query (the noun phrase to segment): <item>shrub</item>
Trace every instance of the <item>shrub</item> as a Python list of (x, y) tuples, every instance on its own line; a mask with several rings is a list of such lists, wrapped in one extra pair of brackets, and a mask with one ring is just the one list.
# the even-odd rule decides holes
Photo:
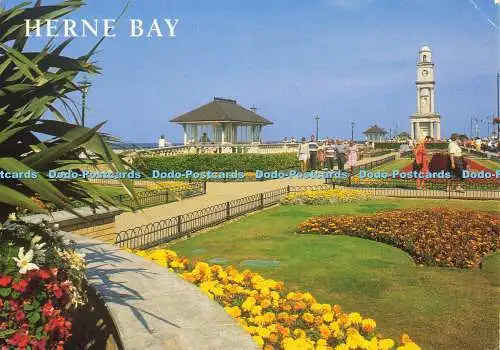
[(83, 258), (64, 244), (61, 237), (47, 228), (45, 224), (29, 224), (18, 220), (12, 216), (0, 230), (0, 349), (63, 349), (65, 343), (71, 335), (72, 324), (69, 312), (86, 301), (85, 264)]
[[(218, 265), (210, 265), (204, 262), (190, 263), (187, 258), (178, 257), (175, 252), (163, 248), (149, 251), (135, 251), (136, 254), (151, 260), (162, 266), (178, 273), (186, 280), (197, 285), (210, 298), (218, 302), (234, 318), (238, 320), (241, 325), (261, 348), (268, 350), (279, 349), (321, 350), (370, 349), (384, 350), (394, 349), (395, 341), (383, 338), (376, 329), (376, 322), (372, 319), (363, 317), (357, 312), (345, 313), (339, 305), (321, 304), (308, 292), (285, 292), (283, 283), (264, 278), (260, 275), (249, 270), (240, 272), (231, 266), (224, 268)], [(404, 333), (401, 338), (401, 345), (398, 350), (421, 349)]]
[(332, 190), (316, 191), (312, 190), (308, 191), (294, 192), (287, 194), (281, 201), (282, 204), (308, 204), (313, 205), (337, 203), (341, 203), (352, 202), (362, 200), (367, 200), (371, 198), (370, 194), (366, 191), (347, 189), (330, 189)]
[(417, 263), (436, 266), (466, 268), (480, 265), (483, 256), (496, 250), (500, 243), (500, 228), (498, 215), (462, 209), (439, 208), (420, 210), (400, 210), (364, 216), (331, 216), (315, 217), (307, 220), (298, 226), (297, 232), (313, 234), (341, 234), (365, 238), (389, 244), (399, 248), (409, 253)]
[(295, 153), (286, 153), (282, 154), (192, 154), (164, 157), (157, 157), (141, 158), (140, 162), (136, 161), (137, 165), (140, 166), (142, 171), (150, 176), (152, 170), (167, 171), (176, 171), (183, 172), (187, 170), (197, 171), (254, 171), (258, 169), (266, 171), (294, 169), (298, 167), (298, 159)]

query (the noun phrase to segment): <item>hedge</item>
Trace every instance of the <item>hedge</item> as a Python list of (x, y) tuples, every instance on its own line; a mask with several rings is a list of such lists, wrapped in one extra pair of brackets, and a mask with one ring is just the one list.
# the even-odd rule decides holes
[(143, 158), (134, 162), (139, 169), (146, 173), (151, 173), (152, 170), (167, 171), (177, 171), (182, 172), (188, 170), (199, 172), (204, 171), (254, 171), (258, 169), (266, 171), (296, 169), (299, 165), (296, 153), (272, 154), (238, 154), (193, 154), (163, 157), (155, 157)]

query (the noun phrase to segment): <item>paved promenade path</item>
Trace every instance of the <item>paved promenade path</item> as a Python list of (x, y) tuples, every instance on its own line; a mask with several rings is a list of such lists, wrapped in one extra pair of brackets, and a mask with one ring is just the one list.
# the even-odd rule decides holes
[[(288, 185), (295, 186), (320, 185), (324, 183), (324, 179), (279, 179), (275, 180), (248, 182), (219, 183), (215, 182), (207, 182), (207, 194), (200, 196), (144, 209), (135, 213), (129, 212), (124, 213), (116, 217), (115, 227), (117, 232), (158, 221), (164, 219), (202, 209), (211, 206), (233, 200), (252, 195), (285, 187)], [(391, 156), (387, 154), (382, 156), (364, 159), (359, 162), (359, 165)], [(397, 154), (393, 152), (391, 155)]]

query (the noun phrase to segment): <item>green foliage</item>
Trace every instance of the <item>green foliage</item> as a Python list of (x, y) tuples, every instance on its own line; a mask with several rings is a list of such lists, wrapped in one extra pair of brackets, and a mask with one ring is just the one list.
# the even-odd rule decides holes
[(298, 159), (295, 153), (287, 153), (283, 154), (206, 154), (184, 155), (165, 157), (157, 157), (143, 158), (138, 164), (142, 165), (141, 170), (150, 176), (152, 170), (169, 171), (184, 171), (188, 170), (197, 171), (254, 171), (257, 169), (268, 171), (294, 169), (298, 167)]
[[(32, 8), (28, 7), (30, 3), (26, 2), (8, 10), (0, 10), (0, 170), (11, 172), (35, 172), (40, 175), (36, 180), (28, 179), (2, 179), (0, 186), (0, 222), (17, 207), (28, 209), (34, 212), (46, 211), (29, 198), (37, 194), (43, 202), (53, 203), (58, 207), (72, 211), (72, 198), (76, 198), (89, 204), (115, 204), (111, 198), (90, 184), (79, 180), (52, 180), (44, 177), (47, 170), (73, 170), (105, 164), (111, 171), (125, 171), (126, 165), (111, 149), (108, 142), (114, 139), (109, 136), (98, 132), (103, 123), (91, 128), (80, 125), (78, 107), (71, 97), (80, 95), (80, 87), (74, 82), (79, 74), (96, 74), (100, 69), (91, 62), (93, 56), (102, 39), (97, 44), (91, 51), (77, 58), (72, 58), (62, 54), (73, 39), (69, 39), (57, 44), (51, 39), (39, 52), (26, 49), (28, 42), (25, 20), (29, 19), (33, 22), (39, 19), (44, 26), (47, 20), (57, 19), (70, 13), (84, 5), (83, 1), (65, 1), (55, 5), (43, 6), (38, 0)], [(123, 179), (123, 185), (129, 194), (133, 195), (131, 182)], [(74, 117), (76, 124), (69, 122), (64, 115), (61, 107)], [(82, 158), (82, 153), (88, 156)]]

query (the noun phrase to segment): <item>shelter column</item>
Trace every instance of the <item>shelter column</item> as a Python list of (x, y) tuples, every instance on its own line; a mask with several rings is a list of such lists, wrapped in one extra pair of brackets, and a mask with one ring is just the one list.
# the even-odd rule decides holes
[(185, 124), (181, 125), (183, 126), (184, 138), (184, 145), (187, 145), (188, 143), (187, 127), (187, 125)]
[(221, 144), (224, 144), (225, 142), (225, 125), (226, 124), (222, 123), (221, 128)]
[(435, 138), (434, 133), (434, 121), (431, 121), (430, 124), (430, 136), (433, 138)]
[(439, 120), (436, 124), (436, 140), (440, 140), (441, 138), (440, 127), (440, 123)]

